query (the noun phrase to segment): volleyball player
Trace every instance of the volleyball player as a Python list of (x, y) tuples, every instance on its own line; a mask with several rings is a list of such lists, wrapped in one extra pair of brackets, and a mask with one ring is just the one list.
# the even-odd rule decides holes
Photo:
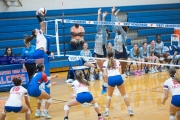
[[(104, 49), (106, 44), (107, 44), (107, 38), (109, 38), (109, 37), (107, 33), (106, 28), (104, 25), (97, 25), (97, 33), (95, 39), (94, 55), (94, 57), (101, 58), (107, 57), (106, 56), (106, 49)], [(103, 69), (102, 68), (104, 60), (97, 60), (97, 67), (99, 70), (99, 79), (102, 80), (103, 80), (103, 72), (102, 74)], [(106, 91), (107, 87), (107, 83), (105, 80), (104, 83), (102, 87), (102, 91), (101, 94), (102, 94), (106, 93), (107, 89)], [(101, 21), (101, 7), (98, 11), (98, 21)], [(105, 12), (103, 13), (103, 17), (102, 21), (105, 21), (105, 18), (107, 14), (107, 12)]]
[[(150, 61), (153, 63), (158, 63), (159, 62), (159, 58), (158, 57), (154, 55), (155, 49), (155, 42), (156, 41), (152, 40), (150, 45), (147, 46), (147, 56), (149, 56)], [(149, 68), (149, 73), (154, 73), (154, 72), (158, 73), (159, 72), (158, 69), (158, 65), (151, 65), (151, 68)]]
[(38, 9), (36, 12), (36, 16), (40, 24), (40, 30), (36, 29), (35, 28), (32, 32), (32, 35), (31, 36), (27, 36), (25, 39), (25, 43), (29, 43), (30, 42), (35, 38), (36, 38), (36, 49), (34, 53), (33, 57), (35, 60), (36, 64), (40, 63), (44, 63), (44, 53), (49, 54), (47, 55), (51, 55), (52, 58), (54, 58), (54, 54), (50, 51), (49, 51), (45, 48), (47, 48), (47, 41), (43, 33), (44, 33), (45, 29), (45, 26), (40, 16), (39, 15)]
[(92, 63), (90, 62), (96, 62), (94, 60), (89, 57), (92, 57), (92, 54), (90, 50), (88, 50), (88, 44), (86, 43), (83, 44), (83, 49), (80, 53), (80, 56), (85, 56), (82, 58), (84, 66), (90, 67), (90, 75), (89, 79), (90, 81), (94, 81), (94, 75), (95, 65)]
[(121, 67), (119, 67), (120, 65), (119, 61), (115, 60), (114, 61), (113, 54), (114, 53), (110, 52), (108, 54), (108, 60), (105, 61), (103, 65), (104, 75), (107, 75), (108, 77), (108, 91), (107, 89), (108, 94), (106, 104), (106, 108), (104, 114), (105, 116), (109, 116), (109, 109), (111, 101), (112, 95), (115, 87), (116, 85), (119, 90), (121, 94), (124, 99), (124, 101), (127, 107), (128, 107), (128, 111), (130, 116), (134, 115), (134, 114), (131, 108), (128, 98), (126, 94), (124, 83), (124, 82), (121, 75)]
[(49, 82), (47, 77), (45, 73), (44, 74), (45, 69), (43, 64), (41, 63), (37, 65), (37, 70), (35, 74), (33, 76), (28, 86), (28, 93), (29, 95), (38, 99), (37, 108), (37, 110), (35, 114), (36, 117), (40, 117), (41, 115), (40, 109), (41, 105), (43, 99), (47, 99), (46, 103), (45, 104), (45, 109), (44, 109), (42, 114), (47, 118), (51, 118), (51, 117), (48, 113), (48, 109), (50, 105), (50, 104), (52, 101), (52, 97), (47, 93), (46, 92), (39, 89), (39, 86), (43, 81), (47, 87), (50, 87), (56, 84), (56, 82), (53, 82), (52, 84)]
[[(13, 78), (12, 82), (14, 83), (14, 87), (12, 87), (10, 91), (10, 95), (8, 99), (5, 104), (4, 109), (2, 112), (2, 114), (0, 118), (0, 120), (5, 120), (6, 114), (10, 112), (19, 113), (25, 113), (25, 120), (30, 120), (30, 113), (32, 113), (32, 108), (31, 110), (30, 104), (28, 98), (28, 94), (27, 90), (23, 87), (22, 86), (22, 82), (21, 78)], [(23, 97), (24, 97), (26, 105), (23, 105), (22, 102)]]
[(88, 88), (88, 86), (90, 86), (88, 82), (83, 78), (83, 74), (82, 71), (78, 71), (80, 70), (76, 71), (76, 80), (72, 83), (72, 87), (74, 91), (73, 95), (72, 96), (73, 99), (67, 102), (64, 107), (65, 115), (64, 120), (68, 120), (69, 108), (69, 107), (74, 106), (79, 104), (88, 103), (93, 104), (94, 108), (98, 115), (98, 120), (103, 120), (103, 118), (100, 113), (98, 104), (95, 101), (93, 97)]
[[(128, 36), (126, 36), (128, 29), (128, 27), (126, 26), (121, 26), (114, 25), (112, 26), (113, 28), (113, 32), (117, 33), (116, 34), (114, 40), (114, 44), (115, 54), (114, 54), (116, 59), (125, 60), (127, 60), (128, 57), (127, 52), (125, 47), (126, 37)], [(120, 19), (118, 17), (118, 12), (121, 10), (117, 10), (115, 13), (116, 8), (114, 6), (112, 9), (111, 21), (114, 22), (120, 22)], [(127, 67), (127, 62), (121, 62), (122, 72), (123, 75), (125, 73), (126, 65)], [(126, 72), (125, 77), (127, 73), (128, 76), (129, 74), (129, 72)]]
[(180, 78), (178, 77), (177, 77), (179, 73), (176, 73), (176, 69), (174, 68), (170, 68), (169, 70), (169, 74), (170, 78), (165, 81), (164, 84), (164, 98), (162, 102), (163, 105), (165, 105), (165, 103), (168, 98), (168, 94), (169, 94), (168, 92), (170, 91), (172, 95), (172, 98), (169, 111), (170, 113), (170, 120), (176, 120), (175, 115), (177, 115), (175, 114), (180, 115), (180, 110), (179, 112), (180, 108)]

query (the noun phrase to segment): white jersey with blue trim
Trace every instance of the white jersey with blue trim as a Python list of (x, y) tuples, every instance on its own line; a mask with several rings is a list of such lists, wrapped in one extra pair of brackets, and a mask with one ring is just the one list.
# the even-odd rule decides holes
[(22, 105), (22, 99), (23, 97), (28, 95), (28, 92), (27, 91), (24, 87), (20, 86), (14, 86), (16, 87), (12, 87), (10, 91), (10, 95), (6, 103), (5, 102), (5, 106), (6, 106), (21, 107)]
[(81, 83), (76, 80), (72, 83), (72, 88), (75, 89), (76, 93), (76, 94), (84, 92), (89, 92), (88, 86)]
[(170, 90), (170, 91), (173, 97), (174, 94), (175, 95), (180, 95), (180, 83), (176, 82), (174, 79), (170, 78), (164, 82), (164, 89)]
[(110, 60), (106, 60), (103, 64), (103, 69), (106, 69), (107, 71), (108, 77), (111, 76), (115, 76), (120, 75), (119, 69), (120, 65), (120, 62), (116, 60), (114, 60), (115, 69), (111, 69), (113, 68), (109, 69), (107, 68), (108, 64), (108, 61)]
[(47, 41), (44, 35), (42, 30), (38, 30), (38, 34), (36, 36), (36, 49), (38, 49), (42, 47), (44, 48), (44, 51), (46, 51), (47, 43)]

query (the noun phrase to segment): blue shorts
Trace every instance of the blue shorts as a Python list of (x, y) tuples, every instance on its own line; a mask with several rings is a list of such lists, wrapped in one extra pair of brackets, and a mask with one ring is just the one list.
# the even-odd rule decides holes
[(28, 94), (33, 97), (39, 97), (40, 96), (42, 92), (39, 88), (40, 87), (35, 86), (37, 87), (30, 85), (28, 87)]
[(124, 81), (123, 80), (121, 75), (116, 75), (118, 76), (112, 76), (108, 77), (108, 85), (112, 87), (119, 86), (122, 84), (123, 84)]
[(96, 53), (94, 53), (94, 57), (100, 58), (104, 58), (104, 55), (100, 55)]
[(33, 59), (37, 59), (44, 58), (44, 50), (40, 50), (39, 49), (35, 50), (35, 51), (33, 55)]
[(89, 92), (81, 92), (83, 93), (78, 93), (76, 99), (78, 102), (82, 104), (86, 102), (86, 103), (90, 103), (93, 99), (93, 97), (91, 93)]
[(180, 95), (175, 95), (173, 96), (172, 97), (171, 104), (172, 104), (177, 107), (180, 107)]
[(22, 107), (23, 106), (19, 107), (15, 107), (9, 106), (5, 106), (4, 109), (8, 112), (12, 112), (17, 113), (21, 111)]

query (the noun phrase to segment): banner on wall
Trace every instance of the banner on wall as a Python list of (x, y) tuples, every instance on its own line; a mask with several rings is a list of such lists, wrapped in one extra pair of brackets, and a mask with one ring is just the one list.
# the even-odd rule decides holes
[(27, 57), (15, 56), (0, 56), (0, 65), (5, 65), (14, 64), (18, 64), (31, 63), (35, 63), (34, 59), (28, 59)]
[(8, 90), (9, 89), (14, 86), (13, 82), (12, 81), (14, 77), (20, 77), (22, 80), (22, 84), (24, 87), (28, 87), (27, 86), (29, 79), (27, 72), (28, 71), (26, 71), (22, 69), (13, 69), (11, 70), (6, 70), (0, 71), (0, 91)]

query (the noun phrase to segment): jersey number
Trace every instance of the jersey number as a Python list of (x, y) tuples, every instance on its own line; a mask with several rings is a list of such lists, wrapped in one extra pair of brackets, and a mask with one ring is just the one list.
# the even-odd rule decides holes
[(19, 91), (20, 87), (14, 87), (12, 91)]

